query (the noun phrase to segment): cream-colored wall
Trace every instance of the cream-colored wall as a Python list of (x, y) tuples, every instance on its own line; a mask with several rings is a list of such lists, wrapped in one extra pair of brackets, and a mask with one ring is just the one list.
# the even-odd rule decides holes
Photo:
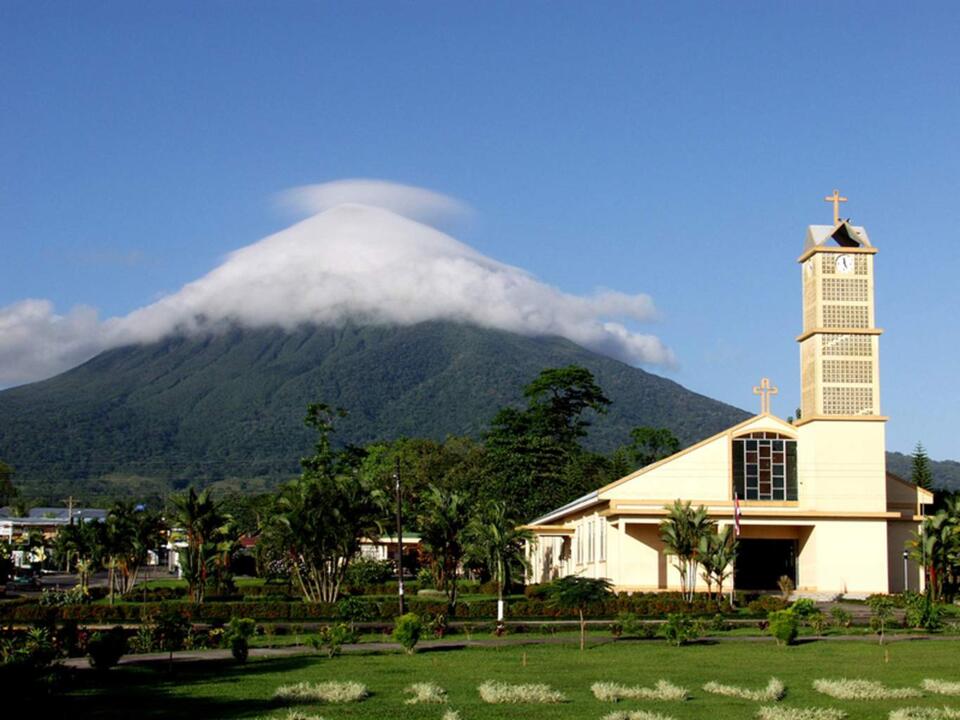
[[(888, 576), (887, 525), (886, 520), (870, 521), (818, 521), (811, 534), (812, 543), (808, 540), (800, 555), (811, 552), (811, 557), (801, 557), (801, 561), (806, 568), (813, 561), (815, 575), (814, 588), (821, 592), (852, 593), (887, 593), (889, 586)], [(800, 585), (810, 588), (810, 583), (801, 574)]]
[(889, 549), (888, 560), (889, 592), (901, 592), (906, 589), (918, 592), (922, 590), (922, 571), (919, 564), (909, 558), (907, 562), (907, 586), (904, 585), (904, 569), (903, 554), (907, 542), (919, 528), (919, 524), (911, 521), (895, 521), (888, 524), (888, 539)]
[(617, 550), (610, 563), (611, 579), (618, 588), (641, 589), (665, 589), (667, 580), (666, 573), (666, 558), (661, 551), (663, 547), (656, 524), (642, 524), (624, 523), (622, 532), (617, 528), (615, 546)]
[(830, 420), (810, 422), (798, 428), (798, 496), (800, 508), (831, 512), (886, 512), (885, 426), (883, 422)]

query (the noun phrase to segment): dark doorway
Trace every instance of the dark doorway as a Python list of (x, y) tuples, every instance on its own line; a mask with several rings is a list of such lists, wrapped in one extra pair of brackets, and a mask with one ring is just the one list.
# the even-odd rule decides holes
[(796, 552), (797, 544), (795, 540), (760, 540), (740, 539), (735, 564), (734, 582), (737, 590), (777, 590), (780, 577), (786, 574), (796, 586)]

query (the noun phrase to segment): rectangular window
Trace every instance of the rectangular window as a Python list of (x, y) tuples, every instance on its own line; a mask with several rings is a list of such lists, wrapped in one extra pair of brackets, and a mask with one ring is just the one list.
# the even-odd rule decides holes
[(599, 524), (599, 561), (605, 562), (606, 558), (606, 523), (601, 521)]

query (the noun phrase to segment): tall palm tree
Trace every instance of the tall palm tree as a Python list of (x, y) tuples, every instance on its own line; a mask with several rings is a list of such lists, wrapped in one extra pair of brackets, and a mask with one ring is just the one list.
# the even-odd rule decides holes
[(498, 592), (498, 623), (504, 620), (504, 588), (511, 580), (511, 569), (518, 566), (526, 569), (528, 565), (524, 549), (526, 541), (532, 539), (532, 532), (519, 528), (516, 520), (508, 514), (506, 503), (494, 500), (486, 504), (476, 516), (470, 521), (466, 530), (467, 554), (471, 559), (483, 564), (497, 584)]
[(675, 556), (674, 565), (680, 574), (682, 594), (686, 600), (692, 601), (696, 585), (700, 553), (701, 538), (710, 533), (713, 528), (706, 507), (700, 506), (694, 509), (689, 501), (683, 502), (676, 500), (672, 505), (666, 506), (668, 513), (667, 518), (659, 524), (659, 532), (667, 553)]
[(464, 533), (470, 521), (470, 497), (465, 493), (430, 484), (421, 497), (420, 511), (417, 517), (421, 543), (429, 555), (437, 587), (447, 593), (448, 615), (454, 617), (457, 598), (460, 566), (465, 554)]
[(103, 531), (104, 541), (103, 554), (107, 561), (109, 572), (111, 603), (114, 596), (114, 589), (123, 594), (128, 593), (135, 585), (140, 567), (146, 562), (149, 550), (157, 546), (160, 537), (161, 521), (157, 513), (141, 508), (135, 507), (133, 503), (117, 501), (109, 511)]
[(63, 560), (65, 570), (69, 572), (75, 569), (78, 576), (78, 584), (84, 595), (88, 593), (90, 573), (95, 566), (99, 564), (102, 552), (100, 524), (95, 522), (86, 522), (82, 520), (63, 527), (57, 534), (55, 543), (57, 555)]
[(219, 506), (208, 489), (198, 494), (192, 486), (185, 495), (172, 498), (175, 509), (173, 523), (185, 534), (187, 545), (186, 551), (181, 559), (181, 566), (188, 583), (190, 595), (197, 604), (203, 602), (208, 577), (214, 571), (218, 556), (218, 546), (228, 534), (227, 530), (228, 520), (221, 512)]

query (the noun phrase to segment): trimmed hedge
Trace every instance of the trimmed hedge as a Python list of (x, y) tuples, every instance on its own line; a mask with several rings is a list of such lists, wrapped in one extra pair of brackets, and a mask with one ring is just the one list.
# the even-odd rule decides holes
[[(84, 623), (137, 622), (147, 621), (163, 609), (178, 608), (193, 622), (226, 622), (235, 617), (247, 617), (262, 621), (302, 621), (339, 619), (337, 605), (265, 599), (233, 602), (213, 602), (197, 605), (184, 601), (153, 602), (69, 605), (57, 607), (42, 607), (36, 604), (0, 605), (0, 622), (28, 623), (72, 620)], [(587, 617), (608, 619), (626, 611), (642, 617), (662, 617), (672, 613), (712, 616), (731, 612), (725, 603), (720, 604), (698, 595), (692, 604), (687, 604), (678, 593), (653, 593), (628, 595), (624, 593), (613, 599), (588, 607)], [(528, 598), (508, 603), (508, 616), (514, 619), (576, 618), (577, 611), (556, 608), (544, 600)], [(492, 600), (460, 601), (456, 609), (456, 619), (488, 619), (496, 617), (496, 601)], [(441, 599), (407, 598), (406, 609), (425, 618), (447, 613), (446, 603)], [(370, 619), (390, 621), (396, 618), (398, 609), (395, 600), (368, 600), (357, 598), (354, 600), (368, 604)]]

